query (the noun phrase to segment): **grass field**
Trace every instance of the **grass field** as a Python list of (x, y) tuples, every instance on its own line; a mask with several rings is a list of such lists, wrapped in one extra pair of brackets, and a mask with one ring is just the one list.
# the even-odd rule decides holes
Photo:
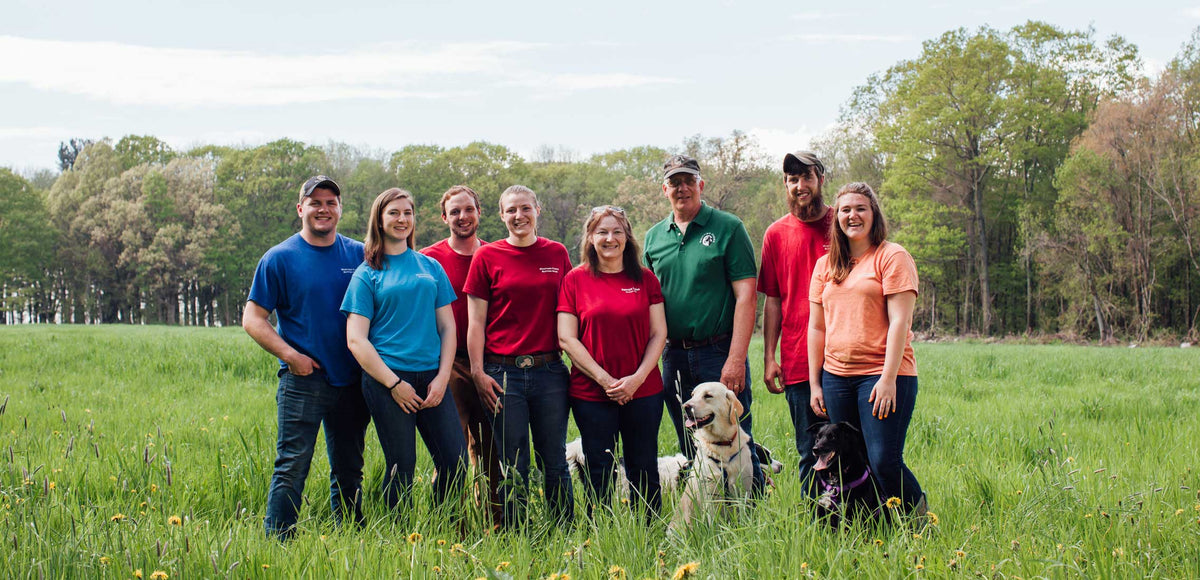
[[(321, 447), (309, 478), (299, 536), (286, 546), (264, 539), (261, 521), (274, 454), (274, 361), (238, 329), (193, 329), (158, 327), (0, 327), (0, 521), (0, 576), (7, 578), (386, 577), (473, 578), (478, 577), (669, 578), (694, 561), (696, 578), (899, 577), (1200, 577), (1200, 353), (1194, 349), (1114, 348), (927, 343), (916, 346), (922, 382), (905, 457), (928, 493), (938, 524), (919, 531), (903, 526), (832, 531), (815, 524), (795, 478), (795, 455), (785, 401), (755, 384), (755, 435), (787, 465), (773, 493), (749, 515), (720, 525), (701, 525), (683, 537), (667, 536), (664, 525), (645, 527), (622, 506), (566, 531), (537, 524), (522, 532), (462, 534), (429, 504), (430, 462), (421, 448), (415, 509), (399, 516), (386, 513), (378, 493), (383, 461), (373, 431), (368, 433), (367, 528), (335, 530), (329, 522), (327, 466)], [(761, 343), (750, 353), (755, 376), (761, 377)], [(664, 426), (659, 447), (671, 453), (675, 442)]]

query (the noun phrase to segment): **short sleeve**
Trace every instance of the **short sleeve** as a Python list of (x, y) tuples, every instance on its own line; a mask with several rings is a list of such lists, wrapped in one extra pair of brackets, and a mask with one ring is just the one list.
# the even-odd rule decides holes
[(449, 279), (444, 269), (438, 261), (429, 257), (430, 266), (434, 270), (437, 281), (437, 295), (435, 301), (435, 308), (439, 308), (451, 304), (457, 299), (457, 295), (453, 288)]
[(643, 274), (643, 282), (647, 290), (648, 297), (650, 305), (664, 303), (665, 300), (662, 292), (661, 285), (656, 275), (648, 269), (644, 269)]
[(822, 294), (824, 287), (829, 275), (828, 260), (827, 256), (821, 256), (816, 262), (814, 268), (810, 284), (809, 295), (809, 301), (818, 304), (822, 304)]
[(578, 316), (578, 312), (576, 304), (576, 282), (579, 276), (572, 271), (562, 280), (558, 295), (556, 311), (572, 314)]
[(485, 300), (490, 300), (492, 296), (491, 280), (487, 267), (488, 257), (491, 253), (487, 251), (487, 245), (478, 249), (470, 265), (464, 285), (463, 293)]
[(725, 259), (726, 275), (731, 282), (755, 277), (757, 272), (753, 245), (748, 233), (739, 219), (736, 223), (736, 227), (732, 228), (732, 237), (725, 251)]
[(278, 266), (278, 258), (272, 253), (268, 253), (261, 258), (256, 268), (248, 299), (269, 312), (273, 311), (280, 307), (287, 307), (287, 300), (284, 281), (280, 279), (280, 274)]
[(887, 251), (881, 257), (881, 261), (878, 271), (880, 278), (884, 296), (897, 294), (908, 291), (918, 293), (919, 281), (915, 262), (909, 253), (902, 247), (897, 244), (888, 244)]
[(778, 277), (775, 266), (775, 255), (772, 232), (769, 227), (763, 238), (761, 258), (761, 265), (759, 275), (757, 282), (757, 290), (767, 296), (774, 297), (781, 297)]
[(358, 267), (350, 281), (343, 299), (340, 309), (344, 314), (357, 314), (369, 319), (373, 319), (375, 310), (375, 303), (373, 286), (365, 266)]

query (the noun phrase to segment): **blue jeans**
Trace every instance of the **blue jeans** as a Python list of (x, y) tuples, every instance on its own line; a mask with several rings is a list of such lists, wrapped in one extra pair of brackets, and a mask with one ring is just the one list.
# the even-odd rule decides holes
[(547, 505), (551, 517), (561, 524), (573, 520), (573, 489), (565, 457), (565, 447), (569, 409), (568, 396), (569, 372), (562, 360), (524, 369), (515, 366), (490, 363), (485, 364), (484, 371), (505, 389), (500, 397), (501, 409), (491, 416), (493, 434), (503, 467), (504, 479), (499, 490), (506, 526), (524, 522), (529, 480), (530, 435), (537, 463), (544, 475)]
[(276, 399), (278, 428), (277, 455), (268, 495), (264, 525), (267, 536), (287, 540), (294, 532), (305, 484), (315, 447), (317, 434), (323, 423), (330, 469), (330, 503), (336, 523), (340, 523), (346, 512), (352, 510), (354, 521), (362, 524), (361, 495), (365, 434), (370, 418), (359, 385), (335, 387), (329, 384), (323, 372), (318, 370), (308, 376), (298, 376), (281, 369)]
[(919, 483), (904, 462), (903, 452), (907, 430), (913, 414), (918, 390), (918, 381), (916, 376), (897, 376), (896, 409), (882, 420), (872, 416), (872, 403), (868, 402), (872, 388), (879, 379), (878, 375), (844, 377), (823, 371), (822, 387), (827, 413), (831, 422), (848, 422), (861, 429), (866, 445), (870, 466), (886, 497), (899, 497), (906, 508), (911, 510), (923, 495)]
[[(685, 428), (683, 422), (682, 404), (690, 400), (694, 387), (705, 382), (720, 382), (721, 372), (730, 351), (730, 341), (726, 340), (710, 345), (689, 349), (676, 346), (668, 346), (662, 355), (664, 388), (663, 400), (675, 428), (680, 450), (688, 459), (694, 459), (696, 451), (692, 437)], [(750, 367), (747, 360), (745, 367), (747, 383), (737, 397), (744, 409), (740, 424), (750, 437), (754, 488), (761, 490), (764, 480), (760, 464), (754, 451), (751, 408), (752, 398)]]
[[(395, 402), (386, 386), (364, 372), (362, 376), (362, 393), (375, 424), (385, 460), (385, 468), (382, 487), (386, 504), (393, 509), (410, 496), (416, 461), (416, 430), (420, 435), (432, 458), (438, 476), (434, 481), (434, 497), (437, 502), (442, 502), (465, 482), (467, 460), (465, 440), (461, 429), (452, 393), (448, 387), (439, 405), (410, 414), (406, 412)], [(417, 395), (423, 398), (428, 394), (429, 384), (437, 374), (437, 370), (414, 372), (393, 370), (397, 376), (412, 385)]]
[(647, 517), (652, 518), (661, 509), (661, 486), (657, 467), (658, 449), (658, 432), (662, 414), (661, 393), (634, 399), (623, 405), (610, 401), (601, 402), (570, 398), (575, 421), (580, 433), (587, 466), (584, 482), (589, 494), (589, 515), (593, 505), (604, 505), (610, 496), (615, 469), (615, 456), (619, 434), (622, 443), (624, 466), (631, 487), (629, 494), (631, 498), (640, 499), (648, 509)]
[(798, 476), (803, 490), (811, 497), (817, 497), (817, 492), (814, 477), (815, 458), (812, 450), (813, 435), (807, 431), (810, 426), (823, 420), (812, 411), (810, 404), (810, 385), (808, 381), (785, 385), (784, 392), (787, 402), (794, 430), (796, 449), (800, 458), (798, 464)]

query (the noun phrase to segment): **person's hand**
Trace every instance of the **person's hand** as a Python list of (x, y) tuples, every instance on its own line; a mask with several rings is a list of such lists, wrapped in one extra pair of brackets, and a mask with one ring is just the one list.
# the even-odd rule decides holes
[(821, 418), (829, 419), (826, 411), (822, 388), (819, 383), (810, 380), (810, 406), (814, 413)]
[(312, 374), (314, 370), (322, 367), (313, 359), (297, 351), (294, 355), (284, 360), (288, 367), (288, 371), (292, 374), (298, 376), (306, 376)]
[(472, 374), (472, 378), (478, 395), (484, 407), (493, 413), (498, 412), (502, 407), (499, 396), (504, 393), (503, 388), (492, 378), (486, 373), (480, 371)]
[(614, 381), (611, 385), (606, 388), (606, 393), (609, 398), (620, 405), (623, 405), (632, 399), (634, 395), (644, 381), (635, 375), (631, 375)]
[(412, 385), (406, 381), (401, 380), (399, 384), (389, 390), (392, 398), (401, 409), (406, 413), (412, 414), (420, 409), (423, 401), (416, 393)]
[(772, 358), (764, 361), (764, 381), (768, 392), (775, 394), (779, 394), (784, 392), (784, 387), (781, 369), (780, 365)]
[(747, 387), (746, 380), (745, 361), (737, 362), (731, 359), (727, 359), (722, 369), (720, 381), (722, 383), (736, 394), (740, 394), (743, 389)]
[(427, 409), (437, 407), (442, 401), (448, 385), (448, 377), (437, 375), (430, 383), (428, 387), (427, 394), (421, 406), (421, 409)]
[(894, 379), (886, 382), (882, 377), (876, 383), (872, 389), (868, 401), (873, 403), (872, 410), (872, 415), (878, 419), (883, 420), (890, 414), (896, 410), (896, 384)]

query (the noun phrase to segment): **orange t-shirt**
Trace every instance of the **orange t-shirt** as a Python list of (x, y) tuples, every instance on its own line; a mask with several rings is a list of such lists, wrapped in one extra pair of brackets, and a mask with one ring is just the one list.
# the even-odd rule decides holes
[[(841, 284), (833, 284), (826, 255), (816, 261), (809, 292), (809, 301), (823, 306), (825, 327), (824, 370), (842, 376), (880, 375), (883, 371), (889, 321), (885, 297), (907, 291), (918, 292), (918, 273), (912, 256), (900, 245), (886, 241), (861, 257)], [(898, 376), (917, 376), (912, 344), (913, 333), (910, 328), (907, 334)]]

